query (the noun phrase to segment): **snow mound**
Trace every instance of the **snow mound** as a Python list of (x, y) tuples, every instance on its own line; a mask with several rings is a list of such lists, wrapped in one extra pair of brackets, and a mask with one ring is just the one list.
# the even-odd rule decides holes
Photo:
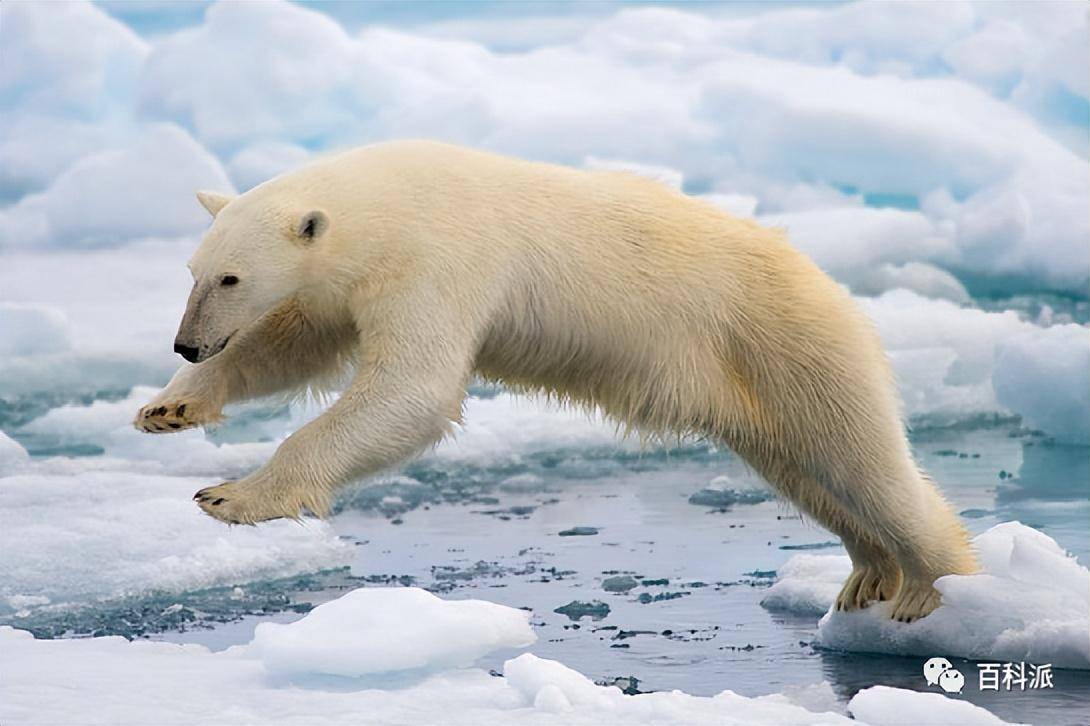
[(825, 613), (838, 594), (843, 583), (851, 572), (851, 563), (847, 556), (799, 554), (794, 556), (778, 570), (776, 582), (772, 585), (761, 600), (761, 605), (770, 610), (784, 611), (802, 614), (819, 616)]
[[(0, 626), (0, 721), (25, 724), (81, 723), (122, 724), (160, 723), (167, 713), (172, 723), (199, 724), (243, 723), (342, 724), (373, 723), (528, 724), (749, 723), (816, 724), (905, 723), (894, 719), (902, 713), (926, 714), (928, 723), (1002, 723), (981, 709), (935, 694), (918, 694), (880, 686), (861, 692), (851, 704), (858, 721), (833, 712), (809, 710), (786, 693), (750, 698), (728, 691), (707, 698), (674, 691), (626, 696), (617, 688), (600, 686), (560, 663), (526, 653), (505, 662), (501, 678), (481, 669), (451, 667), (495, 648), (527, 645), (534, 640), (525, 613), (490, 603), (445, 601), (419, 590), (374, 588), (354, 591), (322, 606), (298, 623), (286, 626), (260, 625), (251, 644), (216, 653), (203, 646), (111, 638), (37, 640), (27, 632)], [(282, 666), (302, 675), (357, 674), (417, 668), (421, 663), (438, 670), (396, 680), (341, 680), (331, 689), (328, 681), (270, 679)]]
[(889, 619), (890, 603), (875, 603), (865, 610), (849, 613), (835, 611), (830, 608), (851, 565), (847, 556), (796, 556), (786, 564), (761, 603), (765, 606), (811, 614), (823, 604), (828, 611), (821, 620), (815, 644), (822, 647), (849, 651), (928, 656), (939, 654), (967, 658), (1050, 663), (1057, 667), (1090, 669), (1090, 572), (1045, 534), (1014, 521), (995, 526), (974, 539), (983, 572), (970, 576), (946, 576), (936, 582), (943, 604), (928, 617), (910, 624), (897, 623)]
[(529, 622), (529, 612), (479, 600), (445, 601), (420, 588), (361, 588), (316, 608), (299, 621), (289, 624), (263, 623), (256, 628), (252, 645), (270, 672), (281, 674), (318, 674), (351, 677), (423, 669), (432, 670), (466, 666), (496, 649), (525, 647), (537, 641)]
[(997, 726), (1007, 723), (985, 709), (965, 701), (954, 700), (937, 693), (919, 692), (882, 686), (874, 686), (858, 692), (849, 703), (849, 710), (857, 720), (876, 726), (916, 726), (927, 723), (931, 726)]

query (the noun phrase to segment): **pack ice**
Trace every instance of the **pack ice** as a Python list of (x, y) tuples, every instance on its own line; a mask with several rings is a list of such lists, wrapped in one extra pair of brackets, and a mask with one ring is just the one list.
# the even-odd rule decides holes
[(527, 612), (483, 601), (446, 601), (417, 588), (365, 588), (322, 605), (294, 624), (260, 624), (251, 643), (215, 653), (200, 645), (127, 640), (117, 637), (38, 641), (25, 631), (0, 627), (0, 722), (25, 724), (270, 723), (283, 724), (433, 723), (582, 724), (673, 723), (884, 724), (922, 722), (1001, 724), (992, 714), (971, 704), (933, 695), (878, 686), (861, 692), (848, 704), (857, 721), (835, 712), (812, 712), (782, 693), (750, 699), (727, 690), (712, 697), (698, 697), (675, 691), (626, 696), (617, 688), (600, 686), (560, 663), (525, 653), (504, 662), (502, 677), (468, 665), (487, 652), (528, 646), (536, 641)]

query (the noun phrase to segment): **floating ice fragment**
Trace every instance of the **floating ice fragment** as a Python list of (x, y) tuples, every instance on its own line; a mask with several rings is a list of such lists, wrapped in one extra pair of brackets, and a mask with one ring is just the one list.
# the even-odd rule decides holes
[(529, 612), (479, 600), (447, 601), (419, 588), (361, 588), (317, 607), (300, 620), (291, 624), (263, 623), (255, 630), (252, 646), (270, 672), (291, 675), (308, 673), (352, 677), (421, 669), (436, 670), (467, 666), (480, 657), (497, 649), (523, 647), (537, 640), (529, 624)]
[(639, 584), (637, 580), (631, 576), (625, 575), (606, 578), (602, 583), (603, 589), (609, 592), (619, 592), (624, 593), (634, 588)]
[(971, 703), (950, 698), (937, 693), (919, 692), (883, 686), (874, 686), (858, 692), (850, 701), (848, 708), (857, 721), (876, 726), (918, 726), (923, 723), (932, 726), (1000, 726), (1008, 723), (986, 710)]
[(572, 621), (577, 621), (586, 616), (590, 616), (594, 620), (600, 620), (608, 615), (610, 611), (609, 605), (597, 600), (590, 601), (592, 602), (573, 601), (563, 606), (554, 609), (554, 613), (565, 615)]
[(973, 539), (983, 571), (973, 576), (944, 576), (935, 583), (942, 596), (942, 605), (927, 617), (910, 624), (896, 623), (889, 618), (890, 603), (874, 603), (865, 610), (847, 613), (830, 609), (851, 566), (847, 556), (796, 555), (780, 569), (779, 576), (762, 601), (764, 607), (810, 614), (827, 611), (821, 620), (815, 644), (833, 649), (930, 657), (938, 653), (948, 656), (1048, 663), (1058, 667), (1090, 669), (1090, 572), (1045, 534), (1016, 522), (999, 524)]
[(563, 537), (578, 536), (593, 536), (599, 534), (599, 528), (595, 527), (581, 526), (577, 526), (558, 532), (559, 536)]

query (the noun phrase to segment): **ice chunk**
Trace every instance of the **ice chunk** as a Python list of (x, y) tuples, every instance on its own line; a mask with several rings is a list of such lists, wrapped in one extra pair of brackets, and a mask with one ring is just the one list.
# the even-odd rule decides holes
[(920, 692), (883, 686), (874, 686), (858, 692), (849, 702), (849, 710), (857, 720), (875, 726), (917, 726), (922, 723), (931, 726), (1001, 726), (1007, 723), (988, 711), (969, 702), (956, 700), (937, 693)]
[(876, 603), (862, 611), (847, 613), (830, 609), (838, 590), (851, 568), (847, 556), (797, 555), (786, 564), (761, 603), (767, 607), (812, 614), (820, 610), (828, 610), (820, 622), (815, 645), (840, 650), (926, 656), (936, 655), (1047, 663), (1058, 667), (1090, 669), (1090, 573), (1045, 534), (1015, 522), (999, 524), (974, 539), (983, 572), (970, 576), (945, 576), (935, 583), (942, 596), (942, 605), (926, 618), (907, 625), (889, 619), (890, 603)]
[(256, 628), (252, 646), (270, 672), (291, 675), (308, 673), (352, 677), (421, 669), (435, 670), (467, 666), (480, 657), (501, 648), (517, 648), (531, 645), (537, 639), (530, 626), (528, 612), (480, 600), (446, 601), (420, 588), (360, 588), (314, 609), (302, 619), (291, 624), (263, 623)]
[[(0, 626), (0, 721), (25, 724), (83, 723), (91, 713), (99, 722), (123, 724), (160, 723), (165, 712), (178, 724), (293, 723), (359, 724), (362, 716), (369, 723), (517, 724), (572, 723), (860, 724), (864, 713), (879, 723), (895, 723), (896, 713), (924, 715), (927, 723), (986, 723), (986, 712), (950, 699), (880, 687), (863, 691), (851, 705), (858, 722), (835, 712), (827, 686), (816, 686), (817, 693), (792, 692), (751, 698), (726, 691), (712, 697), (697, 697), (678, 691), (626, 695), (618, 688), (600, 685), (560, 663), (526, 653), (505, 662), (501, 678), (480, 669), (452, 667), (492, 648), (527, 644), (533, 639), (524, 613), (484, 602), (445, 602), (414, 589), (360, 589), (316, 609), (308, 618), (288, 626), (260, 625), (251, 644), (215, 653), (202, 646), (108, 638), (37, 640), (26, 632)], [(415, 678), (340, 680), (328, 688), (329, 671), (350, 675), (408, 668), (432, 668)], [(274, 672), (316, 676), (316, 680), (268, 678), (271, 657)]]
[(30, 462), (13, 475), (0, 478), (0, 600), (23, 596), (44, 597), (56, 604), (143, 594), (152, 591), (177, 592), (297, 574), (349, 564), (353, 548), (338, 539), (326, 522), (308, 521), (304, 527), (288, 521), (269, 522), (258, 528), (242, 527), (228, 528), (202, 514), (191, 502), (192, 493), (208, 480), (131, 473), (112, 469), (109, 459), (60, 459), (50, 462)]
[(192, 200), (192, 190), (205, 188), (231, 191), (231, 185), (218, 160), (184, 130), (171, 122), (146, 126), (126, 146), (101, 150), (84, 157), (59, 174), (45, 191), (24, 196), (20, 201), (0, 211), (0, 246), (100, 247), (113, 245), (151, 236), (172, 237), (199, 232), (206, 223), (207, 215)]
[(1043, 328), (1029, 327), (1019, 334), (1005, 341), (999, 349), (993, 381), (997, 397), (1001, 404), (1020, 413), (1026, 426), (1046, 431), (1059, 441), (1090, 445), (1090, 328), (1070, 324)]
[(442, 442), (433, 453), (437, 459), (449, 461), (500, 461), (510, 459), (518, 460), (521, 455), (536, 450), (551, 450), (569, 448), (585, 450), (592, 447), (636, 448), (639, 442), (622, 443), (616, 435), (616, 427), (599, 414), (586, 412), (572, 407), (556, 406), (541, 398), (529, 398), (507, 393), (488, 398), (471, 397), (467, 400), (464, 420), (455, 437)]
[(778, 570), (776, 582), (767, 590), (760, 604), (770, 610), (788, 611), (803, 614), (821, 615), (827, 611), (830, 603), (834, 601), (844, 581), (851, 572), (851, 564), (848, 556), (827, 556), (804, 554), (793, 557)]

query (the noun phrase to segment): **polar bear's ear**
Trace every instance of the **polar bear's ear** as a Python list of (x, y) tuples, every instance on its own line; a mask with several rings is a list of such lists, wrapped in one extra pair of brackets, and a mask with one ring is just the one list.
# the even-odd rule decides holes
[(196, 195), (199, 202), (209, 213), (214, 218), (234, 197), (229, 196), (214, 192), (204, 191), (198, 191)]
[(327, 215), (321, 210), (313, 210), (304, 214), (299, 220), (296, 230), (297, 235), (304, 244), (309, 244), (323, 235), (327, 230), (329, 226), (329, 220)]

